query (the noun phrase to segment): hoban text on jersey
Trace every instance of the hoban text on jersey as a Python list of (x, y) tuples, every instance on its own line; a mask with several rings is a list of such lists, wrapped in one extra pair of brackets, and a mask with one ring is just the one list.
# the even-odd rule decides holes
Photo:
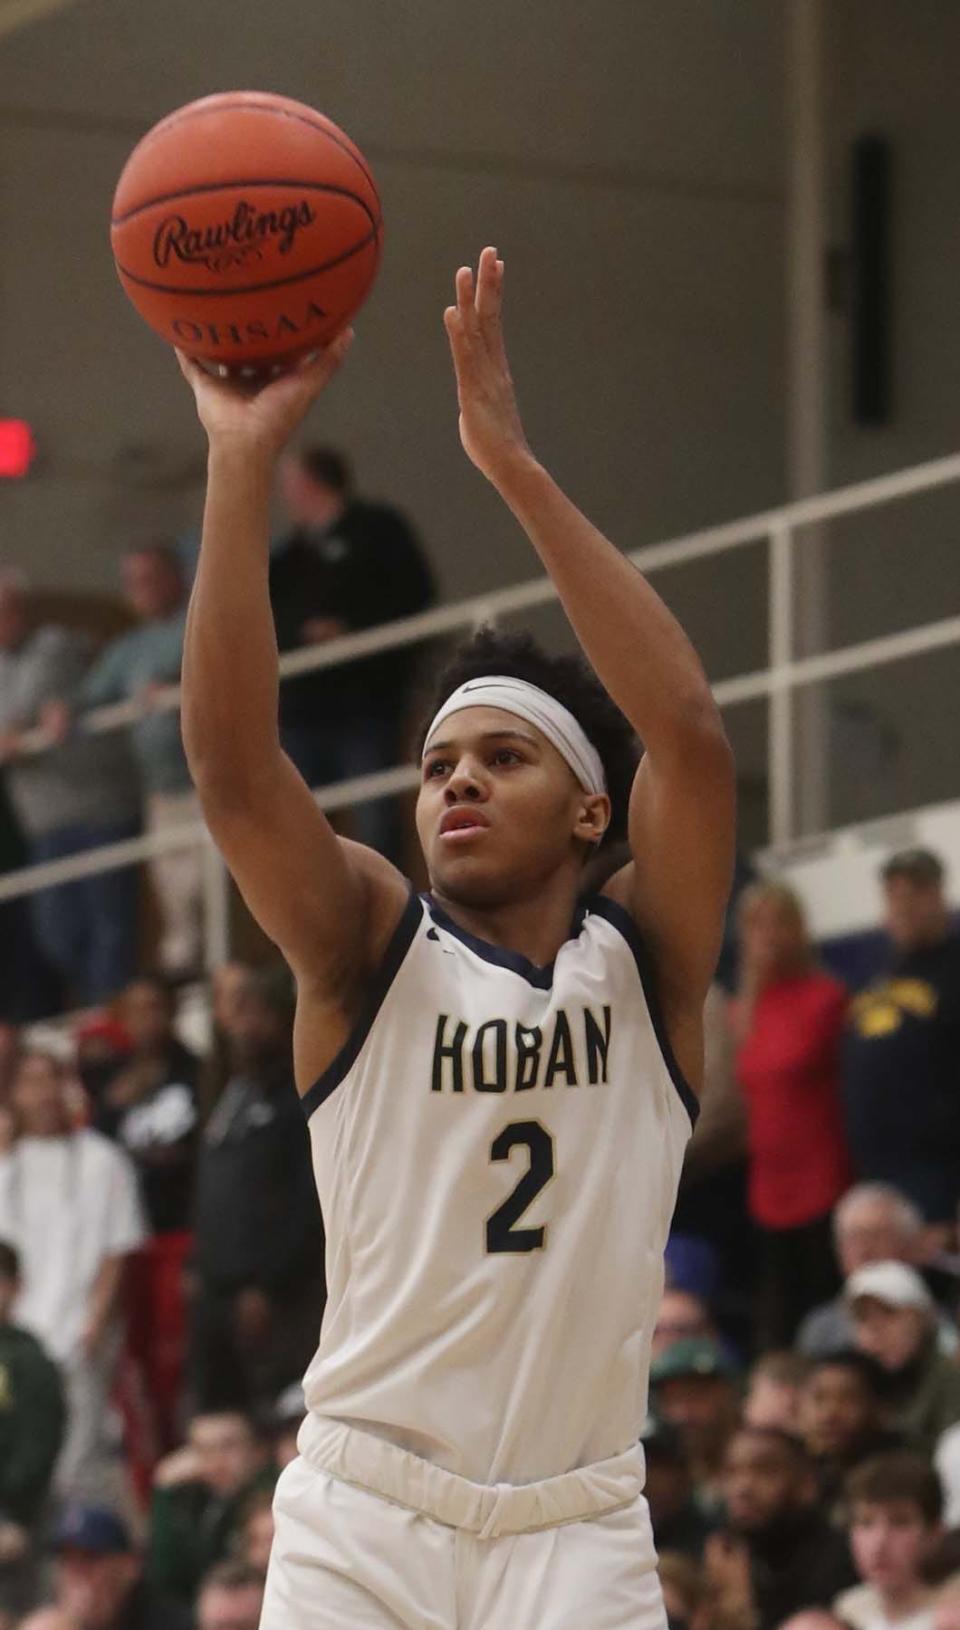
[(604, 1006), (599, 1015), (586, 1005), (570, 1014), (559, 1008), (548, 1027), (528, 1026), (494, 1017), (475, 1027), (446, 1013), (438, 1016), (434, 1040), (431, 1091), (461, 1093), (466, 1089), (489, 1093), (520, 1092), (538, 1088), (606, 1084), (612, 1021), (610, 1006)]

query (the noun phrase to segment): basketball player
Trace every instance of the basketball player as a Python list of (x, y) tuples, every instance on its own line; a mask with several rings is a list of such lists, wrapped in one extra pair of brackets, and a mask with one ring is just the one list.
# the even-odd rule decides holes
[[(664, 1625), (637, 1438), (645, 1415), (648, 1356), (662, 1283), (662, 1255), (701, 1072), (701, 1012), (718, 949), (731, 868), (735, 774), (720, 718), (694, 650), (656, 592), (567, 499), (528, 449), (501, 338), (502, 262), (485, 248), (476, 273), (461, 268), (446, 322), (457, 377), (462, 445), (516, 516), (546, 567), (597, 676), (491, 634), (461, 655), (425, 732), (416, 820), (432, 889), (421, 899), (382, 856), (336, 837), (277, 743), (277, 657), (267, 592), (269, 495), (278, 454), (345, 356), (352, 336), (345, 332), (315, 361), (247, 396), (181, 359), (211, 443), (203, 544), (185, 641), (183, 721), (188, 754), (209, 825), (256, 918), (285, 954), (299, 981), (295, 1058), (327, 1229), (329, 1295), (319, 1353), (305, 1380), (308, 1416), (276, 1495), (276, 1534), (262, 1623), (266, 1630), (647, 1630)], [(629, 794), (630, 859), (597, 896), (580, 902), (584, 865), (616, 824), (630, 734), (617, 709), (646, 745)]]

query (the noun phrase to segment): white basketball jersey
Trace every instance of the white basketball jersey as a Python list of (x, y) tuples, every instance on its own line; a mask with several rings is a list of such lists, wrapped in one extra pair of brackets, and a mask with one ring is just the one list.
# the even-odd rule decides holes
[(367, 1430), (474, 1481), (520, 1483), (551, 1477), (622, 1452), (637, 1440), (645, 1417), (650, 1342), (662, 1290), (663, 1254), (695, 1102), (669, 1051), (635, 926), (623, 908), (601, 896), (586, 904), (552, 965), (543, 969), (461, 931), (434, 903), (412, 894), (351, 1039), (305, 1099), (317, 1184), (326, 1225), (328, 1297), (320, 1348), (304, 1382), (308, 1409)]

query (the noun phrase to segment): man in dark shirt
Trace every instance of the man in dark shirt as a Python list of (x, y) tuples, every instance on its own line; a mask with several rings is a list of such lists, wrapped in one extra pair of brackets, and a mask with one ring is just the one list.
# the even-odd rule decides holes
[(183, 1294), (183, 1270), (190, 1251), (199, 1110), (196, 1089), (201, 1061), (180, 1042), (175, 1032), (176, 998), (170, 983), (161, 975), (141, 975), (128, 986), (119, 1004), (118, 1017), (130, 1049), (100, 1086), (95, 1103), (94, 1125), (124, 1148), (136, 1167), (151, 1235), (132, 1267), (128, 1283), (128, 1330), (131, 1349), (141, 1366), (154, 1413), (154, 1431), (162, 1453), (176, 1441), (186, 1344), (186, 1311)]
[(103, 1084), (94, 1107), (94, 1126), (126, 1149), (136, 1168), (152, 1235), (182, 1234), (190, 1228), (198, 1114), (196, 1084), (201, 1061), (180, 1042), (175, 1032), (176, 998), (172, 987), (162, 975), (140, 975), (126, 988), (118, 1006), (118, 1017), (130, 1041), (130, 1051)]
[(199, 1285), (193, 1301), (193, 1370), (197, 1400), (201, 1408), (249, 1407), (273, 1401), (286, 1386), (301, 1376), (317, 1345), (325, 1297), (323, 1227), (312, 1175), (308, 1135), (292, 1077), (292, 992), (280, 977), (260, 973), (241, 996), (229, 1038), (231, 1066), (228, 1082), (204, 1129), (199, 1154), (195, 1227), (195, 1265)]
[(706, 1567), (727, 1613), (755, 1624), (758, 1630), (775, 1630), (785, 1619), (804, 1608), (829, 1606), (837, 1594), (856, 1580), (846, 1538), (831, 1527), (815, 1506), (816, 1488), (813, 1466), (801, 1442), (772, 1428), (742, 1427), (728, 1443), (723, 1470), (723, 1487), (729, 1526), (706, 1541)]
[(647, 1421), (642, 1437), (646, 1466), (645, 1495), (648, 1501), (657, 1551), (678, 1553), (700, 1563), (705, 1542), (716, 1525), (697, 1505), (689, 1460), (678, 1429), (652, 1415)]
[[(432, 573), (417, 539), (405, 517), (390, 507), (363, 502), (354, 495), (349, 468), (341, 455), (327, 448), (310, 447), (284, 461), (282, 472), (284, 499), (293, 528), (273, 554), (270, 567), (270, 594), (281, 652), (322, 644), (345, 633), (370, 628), (424, 610), (435, 599)], [(416, 647), (403, 647), (285, 680), (280, 690), (280, 721), (283, 746), (312, 788), (393, 766), (399, 758), (403, 720), (415, 667)], [(354, 817), (355, 837), (400, 861), (396, 799), (359, 805)]]
[(960, 1198), (960, 936), (952, 926), (944, 890), (944, 871), (940, 859), (930, 851), (915, 848), (893, 855), (882, 871), (891, 959), (889, 969), (852, 1002), (844, 1052), (843, 1084), (849, 1147), (860, 1178), (893, 1183), (917, 1205), (928, 1223), (953, 1223)]

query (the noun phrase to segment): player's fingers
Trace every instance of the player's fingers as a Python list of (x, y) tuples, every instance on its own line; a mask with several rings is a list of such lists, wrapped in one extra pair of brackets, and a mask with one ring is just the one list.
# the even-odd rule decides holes
[(312, 399), (326, 386), (338, 371), (353, 342), (355, 332), (349, 328), (342, 331), (329, 344), (318, 351), (306, 354), (290, 373), (280, 376), (274, 383), (287, 389), (291, 388), (299, 395)]
[(201, 371), (196, 363), (188, 355), (178, 348), (175, 348), (175, 354), (179, 368), (184, 377), (191, 386), (195, 385)]
[(501, 310), (501, 271), (502, 263), (498, 260), (496, 248), (486, 247), (481, 254), (478, 268), (476, 302), (477, 315), (486, 322), (498, 322)]
[(476, 389), (477, 376), (476, 353), (470, 336), (466, 331), (459, 310), (454, 306), (444, 312), (444, 323), (449, 341), (459, 400), (462, 402), (473, 395)]
[(354, 330), (348, 327), (340, 332), (335, 338), (326, 345), (308, 353), (298, 361), (295, 371), (306, 378), (322, 377), (339, 367), (353, 342)]
[(456, 366), (459, 374), (470, 366), (473, 356), (473, 336), (471, 327), (464, 317), (462, 309), (459, 305), (446, 308), (444, 315), (444, 322)]
[(475, 283), (473, 271), (470, 266), (461, 266), (456, 275), (456, 294), (458, 311), (465, 322), (471, 324), (475, 323)]
[(348, 324), (334, 339), (326, 349), (326, 353), (335, 366), (339, 366), (354, 342), (355, 336), (355, 330)]

